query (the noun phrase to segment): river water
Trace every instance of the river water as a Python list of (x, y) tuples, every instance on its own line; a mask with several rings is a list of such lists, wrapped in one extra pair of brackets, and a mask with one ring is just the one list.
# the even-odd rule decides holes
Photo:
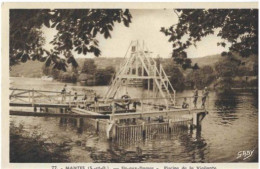
[[(22, 124), (27, 131), (32, 132), (36, 131), (44, 137), (50, 137), (56, 142), (60, 142), (65, 140), (69, 141), (72, 148), (69, 154), (71, 162), (179, 162), (206, 162), (254, 162), (258, 161), (258, 99), (257, 90), (235, 90), (226, 94), (211, 91), (209, 97), (209, 107), (210, 111), (203, 121), (201, 131), (190, 131), (186, 130), (177, 132), (172, 134), (165, 134), (157, 135), (152, 139), (129, 144), (120, 145), (114, 142), (108, 140), (104, 137), (96, 133), (86, 124), (80, 131), (74, 123), (61, 123), (59, 118), (11, 116), (10, 121), (16, 125)], [(40, 79), (24, 78), (11, 78), (11, 87), (32, 89), (44, 89), (60, 91), (65, 83), (53, 81), (44, 81)], [(84, 89), (92, 89), (102, 95), (106, 90), (107, 86), (91, 87), (80, 86), (79, 84), (68, 84), (69, 89), (80, 91)], [(244, 160), (242, 157), (238, 158), (238, 152), (252, 150), (253, 152), (252, 156)], [(182, 96), (192, 96), (192, 91), (187, 90), (182, 92), (177, 92), (177, 97)]]

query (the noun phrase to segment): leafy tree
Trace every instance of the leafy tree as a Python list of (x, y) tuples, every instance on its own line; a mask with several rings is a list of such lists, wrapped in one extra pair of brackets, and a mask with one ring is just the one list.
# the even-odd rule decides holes
[(248, 76), (252, 75), (252, 71), (247, 67), (245, 66), (241, 66), (238, 68), (237, 75), (238, 76)]
[(169, 75), (169, 79), (175, 90), (182, 90), (186, 87), (185, 86), (184, 84), (185, 80), (184, 76), (181, 70), (172, 63), (165, 66), (165, 71), (167, 75), (168, 77)]
[(258, 63), (255, 63), (253, 66), (253, 75), (256, 76), (258, 75)]
[(73, 73), (65, 72), (61, 72), (59, 76), (59, 80), (63, 82), (70, 82), (74, 83), (77, 82), (77, 74)]
[(194, 71), (195, 70), (199, 69), (198, 63), (195, 63), (193, 67)]
[(220, 61), (216, 63), (215, 68), (218, 77), (229, 77), (236, 76), (238, 71), (238, 65), (237, 63), (232, 61), (229, 59), (225, 59), (222, 61)]
[(237, 75), (239, 69), (238, 69), (240, 64), (239, 63), (234, 61), (232, 58), (228, 57), (223, 60), (216, 63), (215, 67), (216, 73), (218, 80), (218, 86), (223, 89), (231, 89), (232, 85), (234, 84), (233, 77)]
[(186, 81), (190, 83), (192, 88), (196, 87), (195, 86), (200, 89), (202, 89), (207, 86), (208, 86), (214, 81), (215, 77), (215, 73), (212, 67), (210, 66), (205, 66), (199, 69), (195, 69), (187, 75), (186, 80)]
[(86, 59), (84, 62), (81, 72), (82, 73), (90, 74), (94, 74), (96, 71), (97, 65), (96, 67), (95, 63), (93, 59)]
[(96, 85), (107, 85), (109, 84), (112, 77), (115, 72), (115, 71), (114, 67), (110, 66), (106, 67), (108, 68), (102, 69), (98, 69), (96, 72), (95, 77), (96, 81)]
[[(94, 53), (95, 56), (99, 56), (101, 52), (98, 46), (99, 43), (95, 37), (99, 34), (103, 35), (106, 39), (111, 37), (111, 32), (113, 29), (114, 23), (118, 22), (119, 23), (123, 22), (125, 26), (128, 27), (131, 20), (131, 15), (128, 9), (62, 9), (10, 9), (10, 55), (9, 57), (11, 66), (20, 62), (25, 62), (30, 59), (44, 62), (47, 67), (51, 65), (56, 69), (66, 71), (67, 64), (71, 64), (76, 68), (78, 65), (71, 51), (74, 50), (79, 54), (83, 53), (85, 56), (89, 53)], [(54, 45), (54, 49), (49, 51), (43, 48), (46, 40), (43, 38), (41, 29), (43, 25), (49, 28), (56, 29), (57, 33), (51, 42), (52, 45)]]
[(226, 42), (229, 42), (231, 45), (228, 52), (223, 52), (222, 55), (227, 55), (231, 56), (233, 52), (239, 53), (242, 57), (247, 57), (254, 54), (257, 55), (258, 53), (258, 9), (178, 9), (174, 11), (179, 19), (177, 24), (175, 24), (167, 28), (162, 27), (161, 30), (165, 35), (169, 37), (169, 42), (173, 43), (172, 44), (173, 50), (172, 56), (177, 63), (182, 65), (184, 69), (185, 68), (191, 67), (191, 60), (187, 56), (186, 49), (192, 45), (196, 46), (196, 42), (200, 41), (202, 38), (215, 33), (213, 32), (217, 32), (217, 36), (221, 37), (224, 40), (220, 42), (216, 45), (226, 46)]

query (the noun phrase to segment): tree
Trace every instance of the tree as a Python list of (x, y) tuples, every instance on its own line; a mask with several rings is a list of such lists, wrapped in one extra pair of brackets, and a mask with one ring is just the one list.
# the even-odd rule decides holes
[(104, 69), (98, 69), (96, 72), (95, 77), (96, 81), (96, 85), (108, 85), (110, 82), (112, 77), (115, 72), (115, 71), (114, 67), (110, 66), (109, 66)]
[(232, 57), (228, 57), (223, 60), (216, 63), (215, 67), (216, 73), (218, 80), (218, 86), (223, 89), (227, 90), (231, 89), (231, 88), (234, 83), (233, 77), (237, 75), (238, 73), (240, 63), (239, 62), (235, 62), (233, 58), (232, 60)]
[[(10, 53), (9, 57), (11, 66), (20, 62), (25, 62), (30, 59), (44, 62), (47, 67), (51, 65), (56, 69), (66, 71), (67, 64), (71, 64), (76, 68), (78, 65), (71, 51), (74, 50), (79, 54), (83, 53), (85, 56), (89, 53), (94, 53), (95, 56), (99, 56), (101, 52), (98, 46), (99, 43), (95, 37), (99, 34), (103, 35), (106, 39), (111, 37), (111, 32), (113, 29), (114, 23), (118, 22), (119, 23), (123, 22), (125, 26), (128, 27), (132, 17), (128, 9), (62, 9), (10, 9)], [(51, 42), (55, 49), (49, 51), (43, 48), (45, 41), (42, 35), (41, 27), (44, 25), (49, 28), (56, 29), (57, 33)]]
[(228, 52), (223, 52), (222, 55), (227, 55), (231, 56), (233, 52), (239, 53), (242, 57), (247, 57), (251, 55), (258, 55), (258, 9), (178, 9), (174, 11), (179, 19), (177, 24), (175, 24), (167, 28), (162, 27), (161, 30), (165, 35), (169, 37), (169, 42), (173, 43), (172, 44), (173, 50), (172, 56), (177, 63), (185, 67), (183, 68), (191, 67), (191, 60), (187, 56), (186, 49), (192, 45), (196, 46), (196, 42), (200, 41), (202, 38), (215, 33), (213, 32), (217, 32), (217, 36), (221, 37), (224, 40), (216, 45), (226, 46), (226, 42), (229, 42), (231, 45)]
[(207, 86), (208, 86), (213, 82), (215, 78), (215, 74), (213, 68), (210, 66), (205, 66), (199, 69), (193, 69), (187, 76), (187, 82), (189, 82), (190, 83), (192, 88), (196, 87), (195, 86), (200, 89), (202, 89)]
[(86, 59), (84, 62), (81, 72), (82, 73), (90, 74), (94, 74), (96, 71), (97, 65), (96, 67), (95, 63), (93, 59)]
[(175, 65), (172, 63), (171, 63), (166, 66), (165, 67), (165, 71), (167, 75), (168, 77), (169, 75), (169, 79), (175, 90), (183, 90), (185, 87), (184, 83), (185, 79), (183, 74), (181, 70)]
[(198, 63), (195, 63), (193, 67), (193, 70), (195, 70), (199, 69)]

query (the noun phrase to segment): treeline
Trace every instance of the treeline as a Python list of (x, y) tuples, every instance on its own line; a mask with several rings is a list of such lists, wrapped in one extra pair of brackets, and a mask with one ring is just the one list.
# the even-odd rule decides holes
[(68, 68), (66, 72), (57, 70), (50, 67), (43, 66), (43, 74), (47, 76), (50, 76), (59, 81), (66, 82), (74, 83), (77, 82), (81, 82), (87, 85), (108, 85), (110, 82), (110, 80), (115, 72), (115, 71), (114, 67), (110, 66), (107, 67), (103, 69), (97, 67), (93, 59), (86, 59), (82, 67), (74, 68), (72, 67)]
[[(244, 88), (256, 88), (258, 85), (257, 75), (258, 73), (258, 63), (251, 60), (249, 61), (246, 60), (242, 61), (233, 57), (226, 57), (228, 56), (222, 58), (214, 64), (204, 66), (200, 67), (199, 64), (195, 64), (196, 66), (191, 69), (187, 69), (185, 70), (176, 64), (172, 61), (168, 61), (165, 63), (163, 59), (156, 59), (158, 66), (161, 62), (175, 90), (194, 89), (196, 86), (199, 90), (207, 86), (207, 87), (219, 89)], [(52, 76), (54, 79), (65, 82), (80, 82), (86, 85), (109, 85), (112, 77), (115, 72), (115, 65), (102, 68), (98, 68), (93, 59), (85, 59), (81, 67), (77, 68), (71, 68), (67, 70), (67, 72), (60, 71), (53, 69), (50, 67), (43, 67), (43, 73), (48, 76)]]
[(176, 90), (193, 89), (196, 87), (199, 89), (201, 89), (207, 86), (208, 87), (218, 89), (244, 88), (256, 88), (258, 85), (257, 75), (258, 73), (258, 63), (256, 62), (252, 65), (246, 65), (246, 63), (236, 59), (233, 57), (226, 57), (211, 66), (207, 66), (199, 67), (198, 65), (192, 69), (184, 70), (172, 62), (164, 66), (166, 74), (168, 75), (171, 82), (173, 86)]

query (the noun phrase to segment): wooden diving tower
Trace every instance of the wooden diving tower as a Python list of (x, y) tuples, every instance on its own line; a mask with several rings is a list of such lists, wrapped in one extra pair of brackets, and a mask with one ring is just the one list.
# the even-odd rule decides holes
[(132, 41), (126, 53), (124, 62), (120, 65), (119, 69), (114, 76), (112, 80), (109, 88), (103, 99), (107, 101), (110, 99), (119, 99), (120, 95), (118, 91), (123, 90), (123, 87), (132, 86), (142, 87), (148, 90), (149, 95), (145, 98), (163, 98), (164, 103), (166, 107), (175, 105), (175, 91), (164, 70), (161, 64), (159, 64), (152, 58), (151, 53), (143, 42), (142, 46), (138, 41)]

